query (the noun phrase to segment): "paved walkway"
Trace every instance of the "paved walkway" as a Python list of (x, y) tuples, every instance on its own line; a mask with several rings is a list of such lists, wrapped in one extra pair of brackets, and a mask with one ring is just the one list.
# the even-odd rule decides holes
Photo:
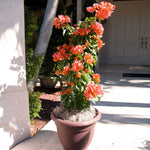
[[(150, 150), (150, 78), (140, 78), (126, 77), (122, 77), (122, 72), (132, 72), (148, 73), (150, 68), (146, 68), (139, 66), (106, 66), (98, 71), (102, 73), (102, 79), (101, 83), (105, 93), (101, 101), (96, 103), (95, 107), (99, 109), (102, 114), (101, 120), (97, 123), (94, 138), (88, 150)], [(54, 122), (50, 121), (39, 133), (30, 140), (25, 143), (26, 146), (30, 144), (30, 149), (35, 150), (51, 150), (63, 150), (63, 149), (58, 139), (56, 132), (56, 128)], [(19, 147), (19, 150), (28, 150), (24, 147)], [(33, 142), (38, 144), (33, 145)]]
[(135, 66), (116, 66), (111, 65), (103, 67), (105, 69), (101, 69), (102, 75), (102, 81), (101, 83), (103, 87), (105, 95), (101, 100), (101, 102), (97, 103), (96, 107), (101, 111), (102, 117), (96, 128), (96, 135), (94, 140), (95, 144), (101, 150), (150, 150), (150, 78), (144, 78), (122, 77), (122, 73), (128, 72), (141, 73), (148, 73), (149, 67)]

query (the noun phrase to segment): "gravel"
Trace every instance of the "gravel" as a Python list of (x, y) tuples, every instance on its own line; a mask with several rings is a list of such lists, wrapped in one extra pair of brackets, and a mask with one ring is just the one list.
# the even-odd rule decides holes
[(90, 106), (90, 109), (86, 110), (80, 110), (82, 111), (76, 110), (72, 110), (70, 111), (62, 106), (58, 106), (60, 107), (56, 107), (53, 112), (54, 112), (54, 115), (59, 118), (64, 120), (73, 121), (84, 121), (89, 120), (95, 117), (96, 115), (96, 111), (94, 107)]

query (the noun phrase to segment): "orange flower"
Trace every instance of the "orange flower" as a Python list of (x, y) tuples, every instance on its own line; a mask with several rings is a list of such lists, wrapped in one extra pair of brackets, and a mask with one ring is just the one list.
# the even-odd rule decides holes
[(71, 19), (66, 15), (59, 15), (57, 19), (57, 17), (55, 17), (53, 26), (54, 24), (55, 28), (61, 29), (60, 28), (63, 26), (64, 26), (64, 24), (68, 25), (69, 22), (70, 24)]
[(95, 58), (94, 60), (91, 55), (88, 53), (87, 53), (84, 55), (85, 63), (90, 64), (95, 62)]
[(55, 52), (53, 55), (53, 60), (54, 62), (61, 61), (65, 59), (64, 56), (64, 54), (62, 52), (58, 51), (59, 52)]
[(76, 75), (77, 78), (81, 78), (81, 74), (77, 72)]
[(62, 73), (62, 71), (58, 70), (54, 72), (56, 73), (54, 74), (58, 75)]
[(74, 82), (70, 82), (71, 87), (74, 87), (75, 85), (75, 83)]
[(67, 75), (70, 71), (70, 70), (69, 66), (65, 66), (64, 68), (63, 66), (63, 72), (62, 73), (63, 75)]
[(95, 25), (93, 22), (90, 26), (90, 27), (92, 31), (93, 32), (99, 35), (100, 36), (102, 36), (104, 29), (102, 25), (103, 24), (98, 23), (100, 22), (95, 22)]
[(84, 70), (87, 72), (89, 72), (89, 70), (87, 69)]
[(72, 42), (72, 40), (73, 39), (69, 38), (69, 42)]
[(87, 12), (93, 13), (95, 11), (94, 7), (88, 7), (86, 8)]
[(62, 91), (59, 92), (61, 96), (63, 93)]
[(85, 26), (85, 28), (81, 28), (79, 27), (76, 31), (72, 33), (72, 35), (81, 36), (87, 35), (87, 34), (91, 32), (91, 30), (86, 28)]
[(102, 45), (106, 45), (105, 44), (103, 41), (99, 39), (97, 42), (98, 42), (98, 48), (100, 49), (104, 46)]
[(94, 98), (99, 95), (102, 97), (104, 93), (102, 90), (101, 86), (98, 84), (94, 84), (94, 82), (91, 82), (87, 84), (86, 89), (84, 92), (84, 96), (86, 97), (86, 101), (87, 100)]
[(110, 3), (102, 1), (102, 2), (99, 3), (101, 4), (95, 3), (94, 2), (93, 7), (87, 7), (86, 10), (91, 13), (93, 13), (95, 10), (96, 16), (96, 17), (102, 20), (107, 19), (110, 15), (111, 17), (111, 13), (112, 15), (114, 8), (115, 10), (115, 5), (113, 5)]
[(83, 71), (81, 72), (84, 74), (87, 72)]
[(94, 81), (96, 82), (100, 82), (100, 75), (98, 74), (93, 74), (92, 76)]
[(76, 60), (73, 64), (72, 62), (72, 66), (71, 70), (74, 71), (78, 72), (79, 71), (83, 69), (84, 68), (82, 63), (81, 60)]
[(94, 8), (97, 9), (96, 12), (96, 17), (101, 19), (102, 20), (106, 19), (111, 16), (111, 13), (112, 15), (114, 8), (115, 10), (115, 5), (113, 5), (110, 3), (102, 1), (99, 5), (100, 6), (96, 5), (95, 6)]
[(77, 55), (83, 53), (85, 48), (85, 45), (76, 45), (75, 47), (73, 46), (70, 51), (72, 53), (75, 55)]
[(85, 46), (88, 47), (90, 46), (90, 42), (89, 44), (88, 41), (85, 41)]
[(67, 94), (67, 95), (71, 93), (72, 91), (72, 89), (68, 89), (64, 91), (63, 90), (63, 94)]
[(79, 59), (76, 57), (74, 57), (74, 61), (77, 61)]
[(67, 53), (66, 53), (70, 48), (71, 47), (66, 44), (63, 44), (62, 48), (61, 46), (58, 46), (57, 49), (58, 51), (53, 54), (53, 60), (54, 62), (61, 61), (65, 59), (69, 59), (71, 56), (71, 54)]

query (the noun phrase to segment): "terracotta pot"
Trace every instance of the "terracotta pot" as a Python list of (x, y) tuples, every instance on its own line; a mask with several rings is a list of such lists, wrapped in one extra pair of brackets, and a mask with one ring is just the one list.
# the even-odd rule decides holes
[(41, 87), (42, 87), (46, 89), (54, 88), (57, 83), (57, 81), (54, 82), (53, 78), (51, 77), (44, 77), (40, 79), (40, 81)]
[(87, 121), (75, 122), (68, 121), (60, 119), (54, 116), (53, 111), (51, 114), (51, 118), (55, 123), (57, 127), (57, 133), (60, 140), (65, 150), (87, 150), (87, 149), (93, 138), (94, 133), (95, 129), (95, 125), (97, 122), (101, 117), (101, 116), (100, 112), (96, 109), (97, 113), (97, 115), (96, 117), (92, 119)]

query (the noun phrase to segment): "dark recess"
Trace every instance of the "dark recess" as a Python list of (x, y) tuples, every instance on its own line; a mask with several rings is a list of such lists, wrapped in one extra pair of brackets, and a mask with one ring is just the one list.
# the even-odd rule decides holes
[(136, 73), (123, 73), (123, 75), (121, 76), (126, 77), (137, 77), (150, 78), (150, 74), (146, 74)]

